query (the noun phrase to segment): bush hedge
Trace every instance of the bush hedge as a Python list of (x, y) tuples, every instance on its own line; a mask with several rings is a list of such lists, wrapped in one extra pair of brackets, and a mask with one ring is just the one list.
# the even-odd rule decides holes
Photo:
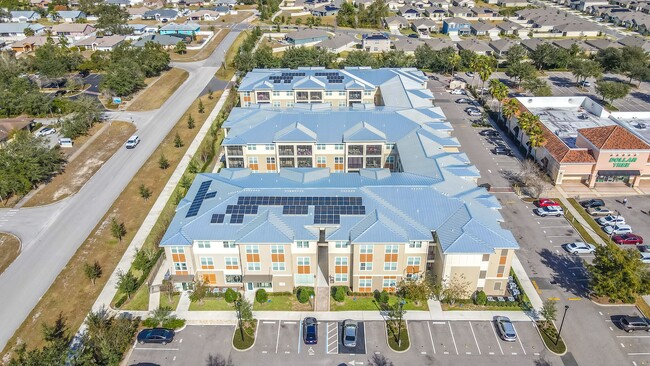
[(267, 302), (269, 297), (268, 294), (265, 289), (258, 289), (256, 292), (255, 299), (258, 303), (262, 304)]
[(306, 303), (308, 302), (311, 295), (314, 295), (314, 289), (315, 288), (311, 287), (302, 286), (297, 289), (297, 298), (300, 303)]
[(339, 286), (335, 288), (334, 295), (334, 299), (338, 302), (343, 302), (345, 299), (346, 294), (346, 290), (345, 287), (341, 286)]

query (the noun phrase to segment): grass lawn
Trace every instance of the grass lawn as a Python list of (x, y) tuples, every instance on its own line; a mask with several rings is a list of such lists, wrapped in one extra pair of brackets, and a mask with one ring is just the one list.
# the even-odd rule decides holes
[(234, 311), (235, 309), (233, 304), (228, 304), (223, 298), (209, 297), (204, 299), (203, 304), (199, 304), (199, 302), (191, 302), (189, 309), (191, 311)]
[(231, 46), (228, 50), (225, 57), (225, 62), (226, 70), (223, 69), (223, 67), (218, 70), (216, 76), (222, 80), (229, 81), (233, 76), (236, 71), (234, 65), (234, 59), (238, 52), (240, 47), (243, 43), (246, 38), (250, 33), (246, 31), (242, 31), (236, 38)]
[(173, 310), (176, 310), (177, 307), (180, 299), (180, 294), (175, 292), (172, 296), (172, 300), (170, 302), (168, 295), (165, 293), (161, 293), (160, 296), (160, 307), (169, 307)]
[(131, 299), (124, 303), (120, 308), (121, 310), (125, 310), (144, 311), (148, 310), (149, 300), (150, 296), (148, 291), (147, 286), (140, 286), (137, 292), (131, 296)]
[[(378, 305), (373, 302), (374, 298), (373, 296), (346, 296), (344, 302), (340, 303), (336, 302), (332, 297), (330, 300), (330, 311), (342, 311), (365, 310), (370, 311), (375, 310), (379, 311)], [(422, 302), (419, 306), (408, 300), (404, 306), (404, 310), (428, 310), (428, 306), (426, 302)], [(389, 304), (394, 304), (397, 300), (396, 296), (392, 295), (389, 298)]]
[(542, 329), (542, 322), (537, 322), (538, 327), (540, 332), (542, 336), (542, 339), (547, 347), (553, 352), (561, 354), (567, 351), (566, 346), (561, 336), (557, 344), (555, 344), (556, 337), (557, 331), (554, 327), (547, 330)]
[(189, 73), (183, 69), (173, 68), (164, 73), (144, 90), (131, 102), (127, 108), (128, 111), (143, 111), (156, 109), (160, 108), (169, 97), (187, 80)]
[(229, 29), (220, 29), (218, 28), (214, 30), (217, 32), (207, 45), (202, 48), (198, 50), (193, 50), (189, 49), (182, 55), (177, 53), (170, 49), (170, 57), (172, 61), (183, 62), (190, 62), (203, 60), (210, 56), (217, 47), (230, 31)]
[[(56, 176), (39, 191), (33, 196), (29, 200), (24, 207), (30, 207), (48, 204), (61, 200), (77, 192), (94, 174), (126, 141), (135, 131), (135, 126), (131, 123), (115, 121), (99, 136), (79, 155), (72, 161), (67, 164), (63, 173)], [(78, 143), (75, 140), (75, 145), (81, 145), (88, 137), (84, 136), (78, 139), (84, 139)], [(96, 124), (93, 129), (98, 130), (104, 125)]]
[(281, 295), (277, 296), (269, 296), (269, 302), (261, 304), (255, 301), (252, 308), (256, 311), (309, 311), (313, 310), (312, 305), (308, 302), (304, 304), (300, 303), (297, 299), (296, 295)]
[(0, 274), (16, 259), (20, 252), (20, 246), (21, 248), (20, 240), (15, 236), (11, 234), (5, 233), (0, 233)]
[[(390, 348), (395, 351), (404, 351), (409, 348), (409, 335), (405, 320), (400, 323), (401, 332), (398, 332), (397, 323), (392, 321), (386, 323), (387, 334), (388, 342)], [(402, 342), (398, 342), (399, 339)]]
[[(217, 101), (217, 97), (211, 100), (204, 96), (203, 101), (207, 113), (201, 114), (197, 113), (198, 99), (193, 103), (126, 187), (59, 275), (6, 345), (3, 351), (3, 356), (14, 349), (19, 339), (28, 345), (28, 349), (44, 346), (41, 329), (41, 323), (53, 324), (60, 311), (66, 319), (69, 329), (77, 329), (82, 323), (112, 272), (123, 255), (125, 250), (142, 223), (176, 167)], [(102, 265), (103, 275), (94, 286), (84, 276), (84, 264), (96, 260)], [(127, 233), (121, 243), (116, 242), (112, 237), (109, 229), (112, 216), (126, 224)], [(140, 196), (139, 187), (142, 183), (152, 190), (152, 197), (145, 202)], [(171, 166), (165, 170), (161, 170), (158, 165), (159, 156), (164, 153)], [(186, 145), (180, 148), (174, 147), (173, 140), (177, 132)], [(187, 128), (187, 116), (191, 113), (194, 117), (197, 126), (191, 130)], [(144, 245), (151, 245), (152, 241), (148, 238)]]
[[(233, 335), (233, 346), (237, 349), (241, 350), (245, 350), (253, 346), (255, 339), (255, 335), (256, 331), (257, 321), (253, 321), (248, 324), (244, 324), (243, 331), (242, 333), (238, 325)], [(243, 341), (241, 336), (243, 333)]]
[(637, 295), (635, 301), (636, 299), (635, 304), (640, 310), (646, 318), (650, 318), (650, 306), (641, 296)]
[(453, 307), (446, 303), (442, 303), (441, 306), (443, 311), (522, 311), (522, 308), (516, 305), (514, 306), (491, 306), (487, 305), (483, 306), (479, 305), (476, 305), (472, 303), (467, 304), (463, 304), (457, 303)]

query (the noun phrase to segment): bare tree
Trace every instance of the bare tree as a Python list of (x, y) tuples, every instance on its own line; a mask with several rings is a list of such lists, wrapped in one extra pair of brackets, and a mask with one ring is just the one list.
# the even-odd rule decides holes
[(368, 365), (371, 366), (394, 366), (393, 362), (386, 358), (384, 355), (380, 354), (374, 354), (372, 358), (369, 360)]
[(468, 298), (470, 294), (469, 287), (471, 281), (467, 281), (464, 275), (460, 274), (461, 275), (455, 275), (451, 278), (446, 281), (443, 286), (444, 287), (442, 295), (443, 299), (451, 306), (455, 305), (456, 301)]
[(526, 188), (526, 193), (532, 197), (539, 198), (545, 191), (549, 189), (551, 185), (548, 177), (538, 164), (534, 160), (526, 159), (521, 165), (521, 170), (517, 175), (516, 179)]
[(210, 354), (206, 360), (206, 366), (234, 366), (231, 355), (230, 354), (226, 360), (221, 354), (214, 355)]

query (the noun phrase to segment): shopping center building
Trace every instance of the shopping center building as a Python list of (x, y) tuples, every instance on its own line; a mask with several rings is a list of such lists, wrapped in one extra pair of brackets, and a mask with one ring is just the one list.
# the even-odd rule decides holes
[(354, 292), (393, 291), (402, 279), (421, 278), (428, 269), (440, 281), (457, 280), (467, 284), (468, 294), (481, 289), (489, 295), (505, 295), (512, 257), (518, 245), (511, 232), (502, 228), (499, 201), (476, 183), (480, 173), (459, 150), (460, 146), (441, 109), (434, 106), (423, 73), (414, 69), (383, 69), (349, 68), (342, 70), (310, 69), (292, 70), (253, 70), (243, 79), (239, 91), (243, 107), (234, 109), (223, 125), (225, 136), (222, 146), (225, 167), (215, 174), (200, 174), (178, 206), (176, 214), (161, 243), (171, 263), (170, 274), (179, 287), (201, 278), (217, 290), (229, 287), (252, 291), (262, 288), (272, 291), (290, 291), (298, 286), (315, 286), (317, 291), (329, 291), (329, 286), (349, 286)]
[(575, 96), (573, 97), (525, 97), (517, 98), (521, 105), (521, 112), (528, 111), (540, 117), (545, 141), (541, 147), (531, 149), (528, 143), (528, 137), (520, 130), (515, 117), (508, 121), (508, 128), (515, 138), (523, 144), (549, 175), (556, 185), (574, 182), (580, 182), (591, 188), (604, 184), (625, 184), (636, 187), (644, 181), (650, 179), (650, 112), (610, 112), (588, 97)]

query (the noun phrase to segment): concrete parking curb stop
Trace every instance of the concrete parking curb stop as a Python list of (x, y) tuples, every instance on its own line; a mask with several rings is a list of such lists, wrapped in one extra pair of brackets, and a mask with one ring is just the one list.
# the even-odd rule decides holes
[(396, 350), (391, 347), (388, 339), (389, 335), (388, 334), (388, 330), (386, 322), (384, 322), (384, 333), (386, 336), (386, 340), (388, 347), (392, 352), (397, 353), (405, 353), (409, 351), (411, 347), (412, 342), (411, 341), (410, 335), (408, 329), (408, 321), (404, 320), (406, 326), (406, 330), (409, 341), (409, 345), (405, 350), (401, 351)]
[(256, 327), (253, 342), (253, 344), (249, 347), (245, 349), (239, 349), (234, 346), (234, 339), (236, 335), (237, 337), (238, 326), (235, 326), (232, 339), (231, 340), (232, 348), (237, 351), (240, 352), (246, 352), (253, 348), (254, 347), (257, 340), (257, 336), (259, 327), (259, 320), (255, 320), (256, 322)]

